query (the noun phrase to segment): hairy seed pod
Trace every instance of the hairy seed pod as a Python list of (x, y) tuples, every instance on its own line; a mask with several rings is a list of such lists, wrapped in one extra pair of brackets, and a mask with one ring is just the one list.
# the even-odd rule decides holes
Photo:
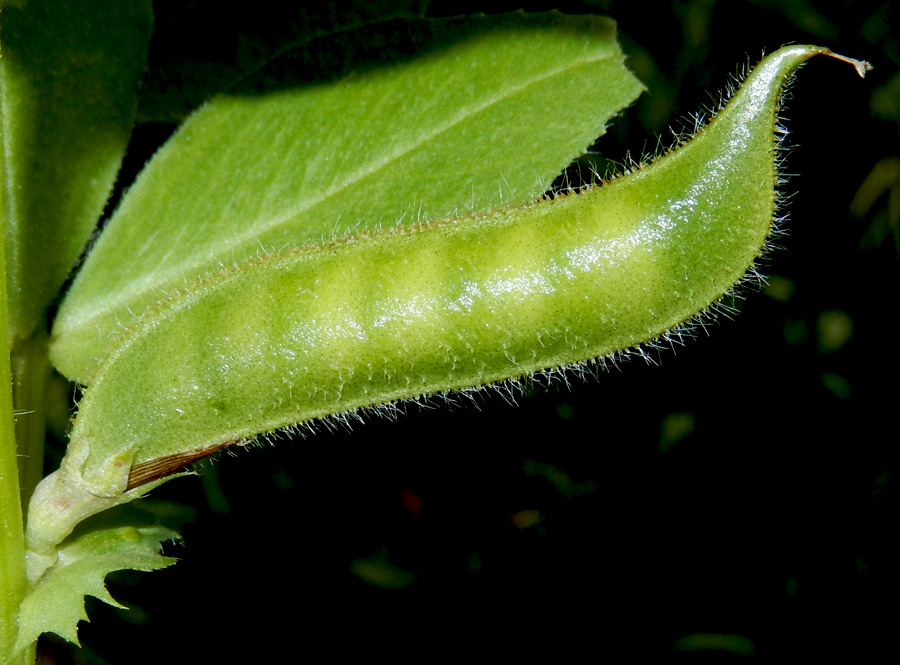
[(722, 110), (687, 143), (639, 170), (586, 191), (485, 214), (348, 239), (259, 258), (217, 275), (166, 303), (134, 329), (100, 368), (79, 407), (69, 454), (79, 461), (79, 476), (95, 493), (135, 487), (108, 473), (110, 460), (128, 458), (141, 483), (157, 477), (149, 468), (168, 472), (227, 441), (239, 441), (291, 425), (403, 399), (473, 387), (602, 358), (653, 341), (708, 309), (744, 277), (764, 247), (777, 211), (775, 123), (783, 84), (803, 61), (828, 49), (792, 45), (767, 56), (753, 71)]

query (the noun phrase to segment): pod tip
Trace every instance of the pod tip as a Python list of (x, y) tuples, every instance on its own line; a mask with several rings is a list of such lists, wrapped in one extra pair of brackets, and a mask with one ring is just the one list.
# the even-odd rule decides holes
[(853, 65), (860, 77), (864, 78), (867, 72), (872, 70), (873, 66), (869, 62), (855, 59), (832, 52), (828, 49), (824, 49), (821, 53)]

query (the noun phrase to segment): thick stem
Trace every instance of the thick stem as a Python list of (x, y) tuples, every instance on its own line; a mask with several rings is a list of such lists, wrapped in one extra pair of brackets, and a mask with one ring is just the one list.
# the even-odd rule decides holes
[[(35, 663), (35, 646), (31, 645), (13, 658), (12, 651), (17, 636), (19, 608), (27, 590), (25, 563), (24, 529), (18, 465), (18, 454), (13, 404), (11, 371), (6, 263), (6, 246), (7, 211), (5, 206), (7, 179), (4, 175), (0, 180), (0, 663)], [(5, 145), (3, 141), (6, 132), (0, 132), (0, 164), (4, 164)]]
[(28, 339), (15, 345), (11, 355), (15, 416), (15, 424), (19, 455), (18, 462), (21, 504), (26, 507), (34, 489), (43, 476), (44, 447), (46, 434), (47, 389), (50, 373), (47, 338), (46, 333), (40, 328)]
[(18, 631), (18, 611), (26, 592), (24, 533), (17, 458), (17, 447), (12, 395), (8, 327), (4, 236), (0, 232), (0, 663), (33, 661), (33, 653), (20, 655), (16, 660), (9, 659)]

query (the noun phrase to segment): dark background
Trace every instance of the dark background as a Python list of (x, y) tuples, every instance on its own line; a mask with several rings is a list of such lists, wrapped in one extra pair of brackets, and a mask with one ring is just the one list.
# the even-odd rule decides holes
[[(89, 600), (90, 624), (82, 624), (77, 662), (260, 662), (329, 657), (544, 657), (554, 662), (585, 655), (602, 661), (645, 656), (664, 662), (734, 662), (748, 658), (871, 662), (886, 650), (896, 651), (897, 585), (895, 425), (898, 364), (894, 337), (900, 218), (899, 200), (900, 10), (895, 2), (687, 1), (670, 2), (527, 3), (528, 10), (604, 13), (616, 18), (630, 65), (650, 89), (597, 146), (604, 156), (619, 161), (655, 148), (657, 135), (695, 111), (715, 103), (731, 74), (785, 43), (816, 43), (875, 65), (864, 82), (844, 63), (816, 57), (800, 73), (785, 113), (793, 150), (786, 156), (789, 232), (763, 268), (771, 286), (746, 295), (734, 320), (721, 319), (687, 346), (661, 353), (653, 366), (637, 360), (591, 378), (523, 391), (514, 405), (497, 393), (484, 393), (475, 406), (409, 408), (396, 424), (372, 417), (362, 426), (223, 456), (198, 479), (178, 480), (154, 492), (154, 499), (183, 502), (196, 509), (196, 519), (181, 527), (185, 543), (167, 549), (180, 563), (152, 574), (120, 573), (109, 578), (114, 597), (136, 609), (126, 613)], [(213, 2), (156, 2), (157, 28), (129, 169), (135, 170), (170, 131), (184, 104), (169, 98), (180, 75), (194, 72), (186, 97), (202, 97), (292, 30), (323, 29), (382, 11), (377, 4), (256, 2), (228, 10)], [(431, 2), (428, 17), (516, 9), (523, 4)], [(720, 645), (716, 650), (685, 650), (691, 644)]]

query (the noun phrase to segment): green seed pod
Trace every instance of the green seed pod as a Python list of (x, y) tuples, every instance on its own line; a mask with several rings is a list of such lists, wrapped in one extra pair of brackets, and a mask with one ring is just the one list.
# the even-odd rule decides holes
[(255, 259), (210, 278), (164, 304), (132, 330), (99, 369), (81, 403), (72, 434), (66, 482), (50, 480), (38, 502), (59, 491), (50, 487), (80, 482), (94, 494), (112, 496), (172, 472), (223, 445), (294, 425), (419, 396), (470, 388), (604, 358), (652, 342), (707, 311), (751, 269), (769, 235), (777, 207), (776, 126), (779, 97), (786, 80), (807, 58), (830, 51), (814, 46), (790, 46), (765, 57), (716, 117), (688, 142), (643, 168), (586, 191), (491, 213), (350, 238)]

